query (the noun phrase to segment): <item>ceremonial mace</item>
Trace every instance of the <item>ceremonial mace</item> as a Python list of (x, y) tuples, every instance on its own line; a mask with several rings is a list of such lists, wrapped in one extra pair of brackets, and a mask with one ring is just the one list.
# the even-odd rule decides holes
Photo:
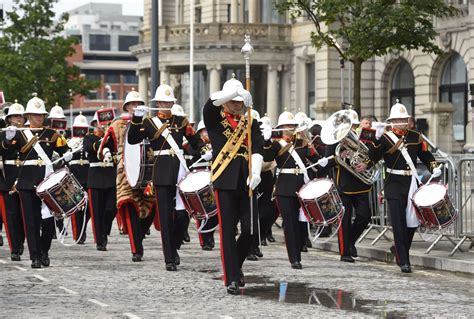
[[(245, 72), (246, 80), (246, 90), (250, 92), (251, 88), (250, 67), (250, 56), (254, 53), (254, 49), (250, 43), (250, 35), (246, 34), (244, 39), (245, 43), (241, 49), (241, 53), (243, 54), (245, 60), (246, 74)], [(248, 117), (247, 130), (248, 150), (249, 158), (248, 162), (249, 178), (250, 182), (252, 171), (252, 140), (251, 135), (252, 115), (251, 111), (253, 106), (251, 105), (247, 107)], [(249, 184), (250, 211), (251, 213), (251, 235), (253, 235), (253, 191)]]

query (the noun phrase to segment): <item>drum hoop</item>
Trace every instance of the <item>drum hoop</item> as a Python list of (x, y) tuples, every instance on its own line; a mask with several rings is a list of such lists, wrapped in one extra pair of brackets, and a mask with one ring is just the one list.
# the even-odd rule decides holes
[(142, 164), (142, 160), (144, 156), (143, 147), (143, 142), (141, 142), (139, 146), (140, 148), (140, 160), (138, 164), (139, 166), (139, 170), (138, 177), (135, 184), (133, 186), (130, 182), (129, 174), (127, 172), (127, 168), (126, 170), (127, 164), (125, 163), (127, 163), (125, 154), (126, 154), (127, 145), (133, 145), (129, 143), (128, 142), (128, 133), (130, 129), (131, 125), (130, 124), (126, 127), (124, 141), (122, 155), (123, 160), (123, 164), (125, 175), (126, 178), (128, 183), (132, 189), (135, 189), (140, 187), (140, 181), (143, 180), (144, 170)]

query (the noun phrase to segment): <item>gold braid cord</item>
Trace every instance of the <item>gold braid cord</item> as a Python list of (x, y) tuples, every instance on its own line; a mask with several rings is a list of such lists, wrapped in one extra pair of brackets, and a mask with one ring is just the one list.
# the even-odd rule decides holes
[(211, 181), (212, 183), (220, 176), (236, 155), (240, 148), (245, 138), (246, 134), (246, 120), (244, 116), (242, 116), (236, 128), (226, 143), (217, 156), (211, 167), (212, 174)]

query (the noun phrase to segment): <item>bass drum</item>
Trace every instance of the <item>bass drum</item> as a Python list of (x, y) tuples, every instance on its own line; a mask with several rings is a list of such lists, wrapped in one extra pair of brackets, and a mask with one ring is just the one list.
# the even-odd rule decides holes
[(124, 171), (129, 184), (134, 189), (145, 189), (152, 179), (154, 160), (153, 150), (151, 147), (148, 139), (144, 139), (140, 144), (128, 144), (128, 133), (130, 125), (126, 128), (123, 150)]

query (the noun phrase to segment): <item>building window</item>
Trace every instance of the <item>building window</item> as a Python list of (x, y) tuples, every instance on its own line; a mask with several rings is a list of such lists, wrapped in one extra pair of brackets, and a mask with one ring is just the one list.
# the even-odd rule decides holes
[(315, 105), (315, 62), (310, 62), (312, 63), (306, 63), (306, 86), (307, 98), (306, 113), (309, 117), (314, 118), (316, 114), (314, 109)]
[(106, 24), (100, 24), (100, 28), (103, 29), (107, 29), (108, 27), (108, 25)]
[(199, 7), (195, 7), (195, 23), (201, 23), (202, 21), (202, 10), (200, 6)]
[(119, 51), (129, 51), (129, 47), (134, 45), (138, 44), (139, 40), (139, 37), (137, 36), (119, 36)]
[(467, 75), (466, 66), (462, 58), (459, 54), (453, 54), (448, 60), (445, 65), (442, 73), (441, 84), (439, 88), (440, 102), (451, 102), (454, 108), (453, 119), (453, 128), (454, 138), (458, 141), (465, 141), (465, 127), (467, 124)]
[(109, 35), (90, 34), (89, 37), (90, 44), (89, 45), (89, 49), (92, 50), (110, 51), (111, 45), (111, 39), (110, 35)]
[(414, 78), (412, 69), (408, 62), (403, 59), (396, 67), (392, 78), (392, 82), (390, 94), (390, 107), (395, 104), (397, 100), (401, 103), (406, 106), (408, 113), (413, 116), (415, 115), (414, 104)]
[(285, 22), (285, 16), (279, 13), (277, 9), (276, 8), (277, 5), (283, 1), (279, 0), (260, 0), (260, 4), (261, 22), (263, 23), (280, 24), (284, 24)]
[(123, 77), (123, 79), (124, 83), (129, 84), (136, 84), (138, 83), (138, 79), (137, 75), (133, 74), (125, 74)]
[(113, 30), (121, 30), (121, 26), (119, 25), (112, 25), (111, 28)]
[(97, 73), (85, 73), (86, 79), (89, 80), (100, 81), (101, 79), (101, 75)]
[(89, 100), (97, 100), (98, 98), (98, 92), (96, 91), (89, 91), (87, 95), (86, 94), (86, 99)]
[(120, 74), (110, 73), (109, 74), (105, 74), (104, 82), (106, 83), (115, 84), (120, 83)]
[(231, 21), (231, 4), (227, 4), (227, 22), (230, 23)]

